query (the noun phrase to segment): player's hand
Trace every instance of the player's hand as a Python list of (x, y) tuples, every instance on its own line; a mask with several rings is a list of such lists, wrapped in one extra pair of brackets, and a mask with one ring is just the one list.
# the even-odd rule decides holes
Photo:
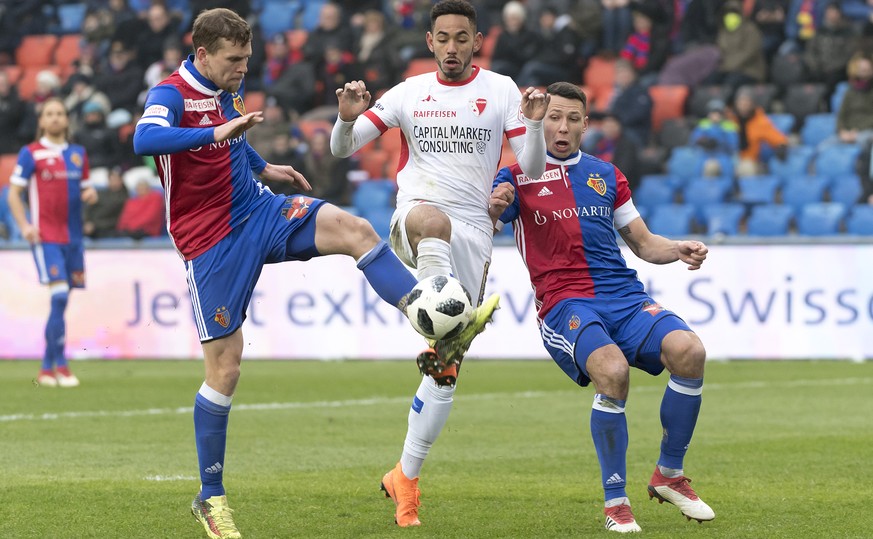
[(215, 142), (221, 142), (238, 137), (256, 124), (265, 121), (261, 111), (255, 111), (236, 118), (226, 123), (219, 126), (214, 129)]
[(695, 270), (699, 269), (706, 258), (709, 249), (702, 242), (696, 241), (679, 241), (677, 246), (679, 253), (679, 259), (688, 265), (688, 270)]
[(32, 244), (36, 244), (40, 243), (40, 237), (38, 228), (29, 223), (22, 227), (21, 231), (23, 239), (27, 241)]
[(81, 190), (80, 196), (82, 201), (90, 205), (95, 204), (98, 200), (99, 196), (97, 190), (93, 187), (88, 187)]
[(523, 93), (521, 106), (523, 115), (530, 120), (538, 121), (543, 119), (546, 113), (548, 105), (550, 100), (550, 96), (541, 92), (533, 87), (528, 87)]
[(507, 207), (513, 202), (515, 197), (514, 186), (508, 182), (504, 182), (497, 185), (491, 194), (489, 201), (489, 214), (493, 222), (497, 221)]
[(312, 187), (303, 175), (292, 167), (288, 165), (275, 165), (268, 163), (259, 176), (263, 179), (273, 181), (280, 181), (287, 182), (297, 187), (306, 191), (310, 191)]
[(354, 121), (357, 117), (368, 109), (371, 98), (371, 94), (366, 88), (365, 83), (361, 80), (345, 83), (343, 87), (336, 90), (336, 94), (338, 99), (339, 117), (342, 121), (349, 122)]

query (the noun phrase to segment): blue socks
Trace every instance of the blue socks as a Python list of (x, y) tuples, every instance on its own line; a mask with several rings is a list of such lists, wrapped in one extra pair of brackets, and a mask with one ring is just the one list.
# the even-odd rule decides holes
[(625, 489), (626, 483), (626, 456), (628, 444), (628, 435), (625, 408), (626, 401), (616, 399), (600, 394), (595, 393), (590, 422), (591, 434), (600, 464), (604, 491), (606, 501), (627, 496)]
[(683, 469), (683, 460), (694, 431), (702, 400), (702, 393), (703, 379), (692, 379), (671, 375), (661, 404), (660, 414), (663, 431), (660, 456), (657, 465), (678, 470)]
[(67, 361), (64, 354), (65, 336), (65, 321), (64, 316), (68, 301), (68, 291), (55, 292), (51, 297), (51, 307), (45, 330), (46, 347), (42, 363), (42, 370), (52, 370), (54, 366), (63, 367), (67, 365)]
[(372, 287), (381, 298), (391, 305), (397, 307), (402, 299), (418, 283), (415, 278), (390, 249), (386, 242), (382, 241), (363, 256), (357, 263), (357, 267), (361, 270)]
[(228, 419), (232, 397), (225, 396), (212, 389), (204, 382), (195, 398), (194, 415), (195, 435), (201, 482), (201, 498), (205, 500), (211, 497), (224, 495), (225, 491), (223, 485), (223, 473), (227, 433)]

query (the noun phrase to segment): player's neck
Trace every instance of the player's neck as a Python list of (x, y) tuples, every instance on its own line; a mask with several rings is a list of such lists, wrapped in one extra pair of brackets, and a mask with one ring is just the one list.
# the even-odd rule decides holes
[(53, 145), (61, 146), (67, 143), (65, 136), (62, 134), (57, 135), (53, 135), (46, 133), (41, 137)]

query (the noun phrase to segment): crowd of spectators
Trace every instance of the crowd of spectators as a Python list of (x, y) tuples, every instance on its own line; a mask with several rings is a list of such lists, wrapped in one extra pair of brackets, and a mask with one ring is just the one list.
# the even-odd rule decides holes
[[(592, 129), (585, 142), (585, 151), (616, 163), (636, 189), (643, 177), (666, 173), (672, 149), (681, 146), (695, 147), (705, 154), (703, 176), (752, 176), (769, 174), (770, 159), (787, 159), (793, 148), (804, 143), (799, 135), (806, 113), (833, 113), (835, 130), (815, 147), (849, 143), (859, 147), (857, 171), (864, 188), (863, 202), (871, 195), (869, 147), (873, 141), (873, 0), (474, 0), (486, 42), (479, 64), (511, 77), (521, 86), (545, 86), (557, 80), (574, 81), (590, 92)], [(402, 79), (412, 61), (431, 56), (424, 43), (431, 0), (389, 0), (284, 2), (301, 8), (284, 28), (266, 15), (272, 0), (107, 0), (67, 1), (3, 0), (0, 7), (0, 153), (13, 154), (36, 134), (35, 108), (48, 97), (61, 95), (70, 111), (73, 140), (87, 148), (92, 168), (105, 170), (106, 205), (91, 209), (87, 227), (92, 238), (151, 235), (154, 227), (118, 228), (126, 202), (139, 199), (140, 181), (118, 181), (127, 171), (154, 165), (131, 152), (131, 135), (147, 90), (175, 70), (190, 48), (190, 28), (195, 13), (219, 5), (233, 9), (251, 21), (255, 38), (245, 88), (250, 95), (261, 95), (266, 122), (250, 132), (250, 142), (267, 159), (294, 165), (309, 178), (318, 195), (341, 205), (351, 205), (358, 160), (335, 160), (326, 146), (326, 129), (299, 129), (309, 119), (331, 122), (335, 115), (334, 89), (349, 80), (363, 79), (376, 97)], [(61, 70), (48, 66), (36, 75), (33, 90), (21, 97), (13, 75), (17, 52), (25, 36), (68, 33), (80, 36), (76, 58)], [(790, 111), (789, 87), (812, 83), (819, 89), (815, 107), (796, 116), (792, 127), (776, 126), (771, 117)], [(659, 104), (652, 90), (658, 86), (685, 87), (688, 93), (679, 116), (666, 123), (655, 120)], [(593, 91), (605, 82), (585, 75), (596, 61), (611, 65), (607, 91)], [(82, 7), (80, 25), (71, 31), (62, 15), (70, 5)], [(287, 192), (287, 185), (270, 185), (277, 192)], [(317, 13), (302, 8), (316, 4)], [(155, 179), (147, 187), (160, 189)]]

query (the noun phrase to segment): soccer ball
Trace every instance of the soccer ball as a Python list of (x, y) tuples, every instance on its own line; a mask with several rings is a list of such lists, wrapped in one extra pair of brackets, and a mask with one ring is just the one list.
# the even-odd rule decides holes
[(434, 340), (448, 339), (457, 336), (467, 325), (471, 318), (473, 310), (472, 302), (469, 294), (460, 281), (453, 277), (440, 275), (427, 278), (417, 283), (409, 294), (407, 304), (407, 315), (414, 329), (424, 337)]

